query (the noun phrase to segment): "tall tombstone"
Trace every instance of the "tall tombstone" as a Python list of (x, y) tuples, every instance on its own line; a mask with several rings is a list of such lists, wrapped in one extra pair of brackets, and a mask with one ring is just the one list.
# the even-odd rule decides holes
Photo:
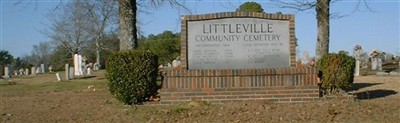
[(36, 76), (37, 72), (36, 74), (36, 68), (35, 67), (31, 67), (31, 74), (32, 76)]
[(7, 78), (5, 79), (10, 78), (10, 74), (9, 76), (10, 73), (9, 68), (10, 67), (6, 66), (4, 68), (4, 78)]
[(36, 73), (34, 74), (38, 74), (41, 73), (41, 68), (39, 67), (36, 68)]
[(56, 75), (58, 81), (61, 81), (61, 78), (59, 72), (57, 72)]
[(70, 67), (69, 70), (69, 77), (67, 78), (72, 79), (74, 79), (74, 74), (75, 76), (74, 71), (74, 67)]
[(41, 73), (43, 73), (44, 75), (45, 71), (45, 65), (43, 64), (40, 65), (41, 69)]
[(78, 68), (79, 64), (79, 55), (78, 54), (74, 54), (73, 63), (74, 61), (74, 73), (75, 75), (79, 75), (79, 66)]
[(69, 68), (69, 64), (65, 64), (65, 79), (68, 80), (69, 80), (69, 75), (70, 77), (69, 72), (70, 74), (69, 70), (70, 72)]
[(353, 57), (356, 59), (354, 76), (359, 76), (360, 70), (360, 63), (361, 55), (363, 51), (361, 45), (358, 45), (358, 44), (354, 47), (353, 52)]
[(74, 66), (74, 67), (78, 67), (79, 75), (85, 75), (83, 74), (82, 63), (82, 56), (80, 55), (78, 55), (78, 66)]
[(25, 69), (25, 75), (29, 75), (29, 69)]

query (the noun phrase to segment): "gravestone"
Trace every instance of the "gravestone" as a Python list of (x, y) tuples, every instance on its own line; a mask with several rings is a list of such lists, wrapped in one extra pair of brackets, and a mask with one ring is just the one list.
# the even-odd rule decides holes
[(69, 73), (70, 74), (69, 70), (70, 72), (69, 68), (69, 64), (65, 64), (65, 79), (68, 80), (69, 80), (69, 75), (70, 77)]
[(69, 80), (74, 79), (74, 75), (76, 74), (74, 74), (75, 70), (74, 72), (74, 67), (70, 67), (69, 70), (69, 74), (68, 78)]
[(41, 71), (41, 73), (44, 74), (45, 72), (45, 68), (44, 64), (42, 64), (40, 65)]
[(42, 68), (38, 67), (37, 66), (35, 74), (37, 74), (41, 73), (41, 69)]
[(52, 72), (53, 68), (51, 64), (48, 68), (50, 73), (54, 72), (53, 71)]
[(89, 67), (87, 67), (87, 70), (86, 75), (91, 75), (91, 68)]
[(173, 64), (169, 63), (167, 65), (168, 68), (172, 67), (172, 65)]
[(359, 76), (360, 70), (360, 63), (361, 55), (363, 51), (361, 45), (359, 45), (357, 44), (353, 49), (353, 57), (354, 57), (356, 61), (355, 68), (354, 76)]
[(181, 63), (180, 58), (178, 56), (174, 61), (173, 59), (172, 66), (173, 67), (178, 67)]
[(310, 60), (309, 53), (308, 51), (305, 51), (302, 53), (301, 64), (308, 64), (309, 60)]
[(25, 69), (25, 75), (29, 75), (29, 69)]
[(371, 63), (371, 69), (374, 70), (382, 70), (382, 61), (380, 52), (375, 49), (370, 53)]
[(57, 72), (56, 75), (58, 81), (61, 81), (61, 78), (59, 72)]
[(31, 74), (32, 76), (36, 76), (37, 75), (36, 70), (36, 68), (35, 67), (31, 67)]
[(21, 67), (19, 70), (19, 73), (21, 76), (24, 75), (24, 71)]
[(5, 79), (10, 78), (10, 74), (9, 76), (10, 73), (9, 68), (10, 67), (6, 66), (4, 68), (4, 78), (7, 78)]

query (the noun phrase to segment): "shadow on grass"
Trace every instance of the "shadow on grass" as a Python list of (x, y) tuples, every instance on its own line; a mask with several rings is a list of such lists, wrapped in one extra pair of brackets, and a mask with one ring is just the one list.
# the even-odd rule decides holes
[(352, 94), (354, 95), (358, 98), (357, 99), (363, 100), (374, 99), (384, 97), (391, 95), (397, 94), (398, 92), (392, 90), (388, 90), (378, 89), (377, 90), (365, 91)]
[(96, 77), (97, 76), (83, 76), (79, 77), (74, 78), (76, 79), (88, 79)]
[(345, 89), (343, 89), (347, 92), (352, 91), (356, 91), (362, 88), (368, 87), (381, 84), (383, 83), (353, 83), (352, 87)]

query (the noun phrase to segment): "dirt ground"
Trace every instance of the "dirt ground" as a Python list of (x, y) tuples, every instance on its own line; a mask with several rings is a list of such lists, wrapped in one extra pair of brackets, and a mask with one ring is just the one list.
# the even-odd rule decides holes
[(353, 88), (346, 90), (350, 93), (357, 96), (357, 100), (329, 99), (321, 98), (320, 101), (300, 103), (284, 103), (279, 104), (267, 102), (250, 102), (222, 104), (217, 105), (200, 102), (192, 102), (178, 105), (162, 106), (125, 106), (112, 97), (106, 87), (106, 81), (104, 78), (104, 71), (98, 71), (92, 76), (84, 77), (71, 81), (57, 82), (55, 74), (41, 74), (35, 77), (14, 77), (8, 80), (0, 80), (0, 122), (352, 122), (396, 122), (400, 121), (400, 76), (364, 76), (356, 77)]

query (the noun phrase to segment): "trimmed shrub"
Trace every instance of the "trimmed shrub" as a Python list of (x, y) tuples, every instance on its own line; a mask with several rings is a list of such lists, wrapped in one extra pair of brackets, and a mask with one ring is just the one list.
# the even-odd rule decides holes
[(317, 67), (322, 74), (322, 78), (321, 79), (322, 83), (321, 87), (326, 89), (330, 89), (331, 94), (332, 93), (337, 93), (340, 88), (346, 88), (351, 87), (352, 84), (354, 79), (355, 61), (356, 60), (352, 57), (342, 53), (340, 54), (328, 54), (323, 56), (317, 63)]
[(139, 104), (145, 101), (152, 96), (156, 95), (158, 87), (156, 82), (158, 70), (158, 57), (153, 53), (149, 51), (132, 50), (130, 51), (125, 51), (113, 53), (108, 59), (106, 66), (106, 77), (108, 80), (107, 85), (110, 92), (119, 100), (125, 104), (131, 105), (132, 104)]

